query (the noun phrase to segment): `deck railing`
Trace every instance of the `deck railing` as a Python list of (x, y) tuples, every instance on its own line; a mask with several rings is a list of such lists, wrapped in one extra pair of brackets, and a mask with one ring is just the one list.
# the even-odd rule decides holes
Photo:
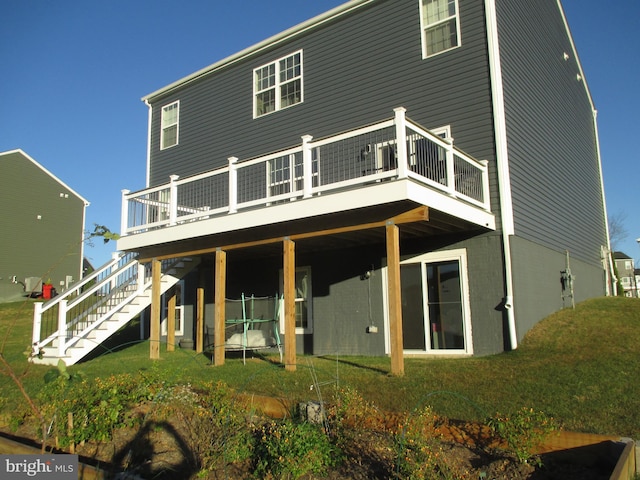
[(436, 135), (406, 118), (404, 108), (396, 108), (394, 118), (337, 135), (314, 141), (312, 136), (303, 136), (301, 145), (279, 152), (242, 161), (235, 157), (230, 157), (225, 167), (181, 179), (176, 175), (171, 175), (170, 183), (135, 192), (123, 191), (121, 234), (128, 235), (186, 222), (197, 221), (252, 208), (264, 208), (284, 202), (366, 185), (391, 178), (410, 179), (463, 201), (489, 211), (489, 185), (486, 161), (478, 161), (456, 148), (450, 140)]

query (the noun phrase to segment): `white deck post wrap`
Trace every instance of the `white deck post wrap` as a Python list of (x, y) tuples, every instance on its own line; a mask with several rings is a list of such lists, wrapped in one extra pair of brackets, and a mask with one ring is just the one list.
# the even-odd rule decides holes
[(138, 262), (137, 267), (137, 288), (138, 294), (142, 294), (144, 290), (145, 286), (145, 265), (141, 263)]
[(229, 174), (229, 213), (231, 214), (237, 212), (237, 167), (238, 157), (228, 157), (229, 167)]
[(407, 178), (408, 164), (407, 145), (406, 122), (406, 109), (403, 107), (394, 108), (395, 116), (396, 142), (398, 166), (397, 166), (398, 178), (402, 179)]
[(446, 185), (449, 195), (454, 195), (456, 191), (455, 178), (454, 155), (454, 150), (452, 142), (448, 142), (445, 152), (446, 166)]
[(488, 160), (483, 160), (479, 162), (483, 165), (482, 174), (482, 187), (484, 195), (483, 199), (484, 207), (486, 211), (490, 212), (490, 202), (489, 200), (490, 196), (489, 191), (490, 185), (489, 187), (488, 164)]
[(180, 177), (177, 175), (170, 175), (169, 196), (169, 225), (171, 226), (176, 225), (177, 221), (177, 187), (176, 182)]
[(120, 232), (121, 236), (127, 235), (128, 221), (128, 201), (127, 196), (130, 192), (130, 190), (124, 189), (121, 191), (122, 195), (121, 216), (121, 225)]
[(313, 184), (312, 181), (313, 177), (312, 154), (311, 148), (309, 144), (312, 140), (314, 136), (308, 135), (301, 136), (303, 142), (302, 146), (303, 150), (302, 154), (303, 156), (303, 198), (310, 198), (312, 195), (312, 188)]
[(67, 303), (68, 301), (66, 299), (59, 302), (58, 323), (58, 355), (60, 358), (64, 357), (65, 346), (66, 340), (66, 325)]
[(42, 308), (43, 302), (34, 302), (34, 317), (33, 324), (32, 341), (32, 345), (36, 345), (40, 343), (41, 324), (42, 312)]

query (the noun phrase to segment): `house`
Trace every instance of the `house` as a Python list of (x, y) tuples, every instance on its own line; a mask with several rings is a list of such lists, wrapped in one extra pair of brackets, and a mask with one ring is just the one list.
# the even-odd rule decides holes
[[(279, 298), (280, 307), (273, 316), (284, 344), (286, 368), (295, 370), (296, 354), (390, 355), (393, 374), (403, 374), (405, 355), (459, 356), (486, 355), (516, 348), (519, 340), (543, 317), (563, 307), (568, 290), (574, 302), (606, 294), (610, 279), (607, 266), (608, 238), (595, 109), (560, 2), (505, 0), (353, 0), (194, 73), (142, 98), (149, 110), (147, 188), (137, 192), (123, 191), (121, 236), (117, 247), (146, 268), (132, 274), (152, 309), (149, 316), (150, 356), (157, 359), (162, 338), (171, 347), (181, 336), (194, 339), (197, 352), (211, 341), (216, 365), (223, 365), (231, 300), (251, 296)], [(173, 262), (180, 262), (184, 276), (162, 283)]]
[(615, 251), (613, 255), (616, 267), (618, 278), (623, 288), (624, 296), (638, 298), (640, 297), (638, 281), (638, 275), (637, 270), (634, 265), (634, 260), (623, 252)]
[(58, 292), (82, 278), (85, 214), (89, 202), (20, 149), (0, 153), (0, 202), (3, 206), (3, 213), (0, 218), (0, 298), (8, 300), (42, 292), (42, 282), (49, 282)]

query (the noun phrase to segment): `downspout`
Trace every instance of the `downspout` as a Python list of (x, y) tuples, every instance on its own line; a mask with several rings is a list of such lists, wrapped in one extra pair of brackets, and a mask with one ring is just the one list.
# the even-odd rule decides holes
[(150, 166), (151, 144), (151, 139), (152, 117), (152, 107), (147, 99), (143, 99), (144, 103), (148, 106), (148, 124), (147, 147), (146, 170), (146, 188), (149, 188), (150, 184)]
[(514, 351), (518, 345), (517, 333), (513, 303), (513, 280), (510, 241), (510, 237), (514, 234), (514, 222), (509, 170), (504, 98), (497, 21), (497, 17), (495, 0), (486, 0), (485, 5), (487, 28), (487, 42), (493, 106), (496, 152), (496, 165), (497, 169), (501, 227), (504, 261), (505, 287), (505, 296), (503, 305), (507, 316), (510, 346)]

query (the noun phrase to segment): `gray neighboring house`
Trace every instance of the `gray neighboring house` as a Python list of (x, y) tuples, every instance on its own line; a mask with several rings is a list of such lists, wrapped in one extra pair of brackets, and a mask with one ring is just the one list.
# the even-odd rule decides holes
[(624, 253), (619, 251), (613, 252), (613, 256), (616, 266), (618, 277), (624, 290), (624, 296), (636, 298), (640, 297), (640, 294), (638, 282), (638, 271), (635, 267), (633, 259)]
[[(575, 302), (607, 294), (610, 282), (607, 258), (609, 245), (595, 109), (560, 1), (544, 0), (354, 0), (220, 61), (142, 98), (149, 108), (147, 190), (123, 193), (123, 222), (118, 250), (138, 253), (142, 263), (181, 257), (199, 257), (199, 267), (182, 280), (179, 301), (181, 319), (176, 334), (197, 339), (198, 311), (215, 335), (223, 334), (216, 318), (225, 312), (216, 298), (238, 299), (242, 295), (282, 295), (285, 312), (279, 326), (289, 353), (379, 355), (404, 356), (488, 355), (510, 349), (542, 318), (562, 308), (566, 294), (563, 276), (570, 260)], [(295, 341), (290, 335), (295, 320)]]
[(0, 153), (0, 203), (3, 207), (3, 212), (0, 216), (0, 299), (13, 300), (30, 293), (42, 291), (42, 282), (50, 281), (56, 291), (63, 291), (69, 284), (82, 278), (84, 242), (85, 210), (90, 203), (23, 151), (18, 149)]

